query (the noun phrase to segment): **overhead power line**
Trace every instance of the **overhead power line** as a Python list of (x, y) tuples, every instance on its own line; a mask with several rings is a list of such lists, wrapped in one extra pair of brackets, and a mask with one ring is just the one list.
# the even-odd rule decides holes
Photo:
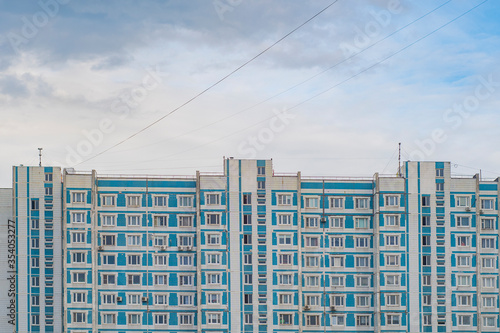
[(191, 98), (179, 106), (169, 112), (155, 121), (146, 126), (124, 139), (110, 147), (83, 161), (74, 165), (75, 166), (82, 164), (99, 156), (105, 153), (129, 140), (153, 126), (182, 108), (190, 103), (228, 78), (255, 60), (275, 46), (311, 21), (331, 7), (340, 0), (335, 0), (304, 22), (286, 34), (275, 42), (253, 57), (214, 83)]

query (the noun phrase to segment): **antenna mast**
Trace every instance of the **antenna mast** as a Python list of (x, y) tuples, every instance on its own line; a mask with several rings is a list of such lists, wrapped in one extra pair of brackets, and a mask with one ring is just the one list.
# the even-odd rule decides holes
[(399, 147), (398, 162), (398, 176), (401, 176), (401, 143), (399, 143)]
[(42, 164), (42, 152), (43, 148), (38, 148), (39, 152), (39, 165), (41, 168)]

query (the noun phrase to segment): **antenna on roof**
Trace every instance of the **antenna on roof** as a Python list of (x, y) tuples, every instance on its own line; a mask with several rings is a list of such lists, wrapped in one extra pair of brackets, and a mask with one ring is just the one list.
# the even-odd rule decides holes
[(399, 147), (398, 162), (398, 177), (402, 176), (401, 175), (401, 143), (399, 143)]
[(39, 165), (41, 168), (42, 164), (42, 152), (43, 148), (38, 148), (39, 152)]

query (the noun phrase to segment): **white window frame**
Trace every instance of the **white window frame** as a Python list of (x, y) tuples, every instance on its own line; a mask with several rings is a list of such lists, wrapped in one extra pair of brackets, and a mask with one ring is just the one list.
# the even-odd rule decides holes
[(277, 204), (280, 206), (291, 206), (292, 204), (292, 194), (280, 193), (278, 194), (277, 195)]
[(333, 209), (343, 209), (344, 207), (344, 197), (340, 197), (334, 196), (336, 197), (330, 197), (330, 208)]
[(132, 195), (126, 195), (126, 201), (127, 207), (132, 208), (140, 207), (141, 205), (141, 195), (134, 195), (130, 194)]
[(398, 207), (399, 205), (399, 196), (397, 195), (385, 195), (385, 206), (388, 207)]
[(153, 195), (153, 207), (160, 208), (164, 208), (168, 207), (168, 195), (166, 194), (155, 194), (157, 195)]
[(208, 192), (210, 193), (205, 193), (205, 203), (206, 205), (215, 206), (220, 206), (221, 204), (221, 193)]
[(320, 206), (320, 197), (318, 196), (304, 196), (304, 208), (309, 209), (318, 209)]
[(102, 194), (101, 197), (101, 203), (102, 207), (116, 207), (116, 201), (117, 197), (116, 194)]
[(355, 208), (358, 209), (369, 209), (370, 207), (369, 198), (363, 197), (358, 197), (354, 199), (355, 203)]

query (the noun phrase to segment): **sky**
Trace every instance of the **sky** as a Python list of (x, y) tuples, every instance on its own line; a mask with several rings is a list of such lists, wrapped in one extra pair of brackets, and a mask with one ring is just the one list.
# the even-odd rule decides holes
[(147, 174), (194, 175), (196, 171), (222, 172), (223, 157), (273, 159), (275, 173), (296, 173), (313, 176), (372, 176), (375, 172), (395, 175), (398, 165), (398, 146), (401, 142), (401, 160), (451, 161), (453, 174), (472, 175), (480, 172), (484, 178), (500, 177), (500, 19), (500, 5), (494, 0), (419, 0), (322, 0), (308, 1), (286, 0), (142, 0), (78, 1), (72, 0), (2, 1), (0, 5), (0, 187), (11, 187), (12, 165), (38, 165), (38, 148), (43, 148), (42, 163), (87, 171), (95, 169), (100, 174)]

